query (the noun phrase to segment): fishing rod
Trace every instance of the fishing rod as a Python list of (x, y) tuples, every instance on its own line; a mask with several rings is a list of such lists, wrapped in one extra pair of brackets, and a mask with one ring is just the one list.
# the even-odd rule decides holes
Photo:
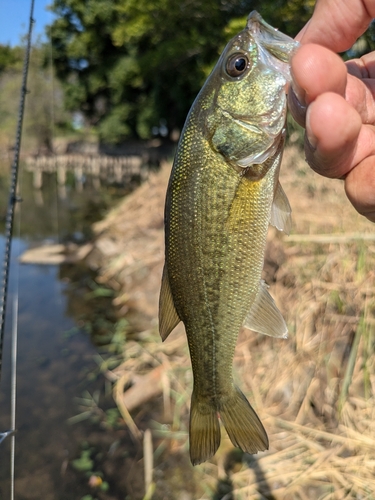
[(0, 381), (1, 379), (3, 348), (6, 308), (8, 289), (9, 274), (13, 226), (14, 214), (16, 203), (21, 200), (17, 198), (17, 185), (19, 166), (19, 160), (21, 144), (22, 128), (26, 95), (27, 93), (27, 82), (31, 45), (32, 28), (34, 23), (33, 15), (34, 9), (34, 0), (31, 0), (30, 16), (29, 21), (29, 25), (23, 70), (19, 110), (16, 132), (16, 139), (14, 151), (14, 157), (11, 172), (11, 180), (5, 227), (5, 248), (0, 297)]
[[(19, 110), (16, 132), (16, 138), (13, 163), (11, 170), (11, 179), (5, 229), (5, 247), (2, 278), (2, 285), (0, 297), (0, 380), (1, 382), (3, 347), (9, 275), (14, 214), (16, 204), (19, 200), (17, 197), (17, 183), (18, 177), (22, 130), (25, 103), (25, 99), (27, 92), (27, 80), (29, 65), (31, 46), (32, 27), (35, 22), (33, 18), (34, 8), (34, 0), (31, 1), (29, 25), (23, 70)], [(10, 500), (14, 500), (15, 496), (15, 443), (16, 421), (16, 382), (17, 348), (18, 312), (18, 286), (13, 302), (13, 317), (12, 332), (11, 355), (11, 398), (10, 421), (11, 429), (4, 432), (0, 432), (0, 444), (9, 436), (11, 440), (10, 445), (10, 482), (11, 486), (10, 495)]]

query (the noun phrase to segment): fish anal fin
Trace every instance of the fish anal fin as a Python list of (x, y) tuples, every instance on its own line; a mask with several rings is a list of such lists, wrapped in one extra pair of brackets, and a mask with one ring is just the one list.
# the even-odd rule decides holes
[(170, 287), (167, 269), (164, 265), (161, 287), (159, 302), (159, 330), (162, 340), (164, 341), (181, 320), (180, 319), (174, 305), (173, 299)]
[(287, 338), (288, 334), (287, 326), (273, 299), (267, 290), (267, 284), (261, 279), (259, 290), (255, 300), (248, 314), (245, 319), (243, 326), (256, 332), (278, 338)]
[(207, 402), (199, 398), (193, 390), (191, 405), (189, 431), (190, 453), (190, 457), (192, 465), (197, 465), (207, 460), (215, 454), (220, 444), (221, 436), (217, 410), (215, 406), (211, 402)]
[(245, 396), (238, 387), (233, 386), (233, 390), (230, 396), (224, 399), (219, 408), (220, 417), (229, 436), (234, 446), (239, 447), (242, 451), (253, 454), (259, 451), (267, 450), (269, 445), (267, 434), (259, 418)]
[(291, 228), (292, 227), (291, 212), (292, 211), (287, 197), (279, 181), (278, 182), (273, 201), (271, 212), (270, 224), (278, 229), (278, 230), (283, 231), (289, 236)]

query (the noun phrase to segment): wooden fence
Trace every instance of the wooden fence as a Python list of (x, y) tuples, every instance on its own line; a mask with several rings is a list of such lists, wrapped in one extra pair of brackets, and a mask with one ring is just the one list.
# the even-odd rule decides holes
[(26, 158), (26, 171), (33, 172), (33, 184), (35, 188), (40, 189), (43, 183), (43, 172), (56, 173), (58, 184), (65, 185), (68, 170), (74, 172), (75, 179), (78, 183), (82, 183), (87, 175), (100, 179), (105, 179), (107, 183), (113, 183), (126, 184), (135, 179), (144, 180), (148, 175), (148, 166), (149, 160), (148, 155), (111, 156), (105, 155), (61, 154), (63, 155), (39, 156), (30, 156)]

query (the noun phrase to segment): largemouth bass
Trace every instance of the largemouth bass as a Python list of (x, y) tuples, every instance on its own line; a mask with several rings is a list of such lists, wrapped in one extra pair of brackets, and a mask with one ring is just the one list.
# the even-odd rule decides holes
[(168, 187), (165, 211), (165, 262), (160, 296), (159, 323), (161, 338), (165, 340), (180, 320), (185, 324), (194, 378), (190, 418), (190, 457), (193, 465), (203, 462), (215, 453), (220, 443), (219, 415), (233, 444), (251, 454), (268, 448), (268, 439), (262, 423), (239, 388), (234, 385), (232, 374), (233, 357), (239, 331), (244, 326), (255, 331), (277, 337), (287, 336), (286, 324), (261, 278), (268, 225), (272, 224), (288, 233), (290, 226), (290, 205), (278, 181), (285, 136), (286, 104), (286, 85), (289, 79), (289, 59), (296, 47), (296, 42), (265, 23), (258, 13), (252, 11), (245, 28), (229, 42), (192, 106), (181, 135)]

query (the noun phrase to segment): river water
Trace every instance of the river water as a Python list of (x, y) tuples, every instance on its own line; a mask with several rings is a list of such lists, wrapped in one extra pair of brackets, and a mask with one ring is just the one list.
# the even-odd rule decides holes
[[(97, 349), (88, 333), (83, 329), (90, 307), (84, 299), (86, 292), (76, 293), (80, 286), (73, 282), (71, 266), (39, 265), (20, 265), (17, 259), (26, 248), (44, 242), (72, 241), (82, 242), (90, 236), (90, 226), (93, 221), (102, 217), (114, 200), (125, 193), (123, 188), (103, 185), (89, 178), (77, 184), (73, 174), (67, 177), (67, 185), (58, 190), (54, 174), (45, 174), (42, 189), (34, 190), (32, 173), (23, 173), (21, 180), (21, 195), (23, 200), (18, 207), (15, 220), (15, 235), (12, 246), (12, 258), (6, 324), (2, 378), (0, 384), (0, 432), (10, 429), (10, 358), (13, 298), (17, 289), (19, 297), (18, 328), (17, 400), (15, 471), (15, 498), (20, 499), (64, 499), (97, 498), (88, 484), (87, 472), (97, 468), (113, 498), (130, 498), (121, 482), (114, 488), (111, 482), (110, 468), (102, 457), (110, 452), (114, 460), (127, 439), (126, 429), (100, 425), (88, 419), (72, 424), (68, 420), (80, 413), (79, 398), (99, 395), (104, 408), (114, 406), (102, 377), (98, 376)], [(0, 446), (0, 500), (8, 500), (10, 496), (10, 441), (8, 437)], [(7, 198), (5, 179), (0, 178), (0, 218), (5, 214)], [(79, 463), (76, 468), (69, 466), (73, 460), (87, 457), (94, 462), (89, 468)], [(4, 251), (4, 237), (0, 236), (0, 259)], [(116, 487), (121, 489), (121, 496), (116, 496)], [(92, 276), (81, 278), (91, 280)]]

